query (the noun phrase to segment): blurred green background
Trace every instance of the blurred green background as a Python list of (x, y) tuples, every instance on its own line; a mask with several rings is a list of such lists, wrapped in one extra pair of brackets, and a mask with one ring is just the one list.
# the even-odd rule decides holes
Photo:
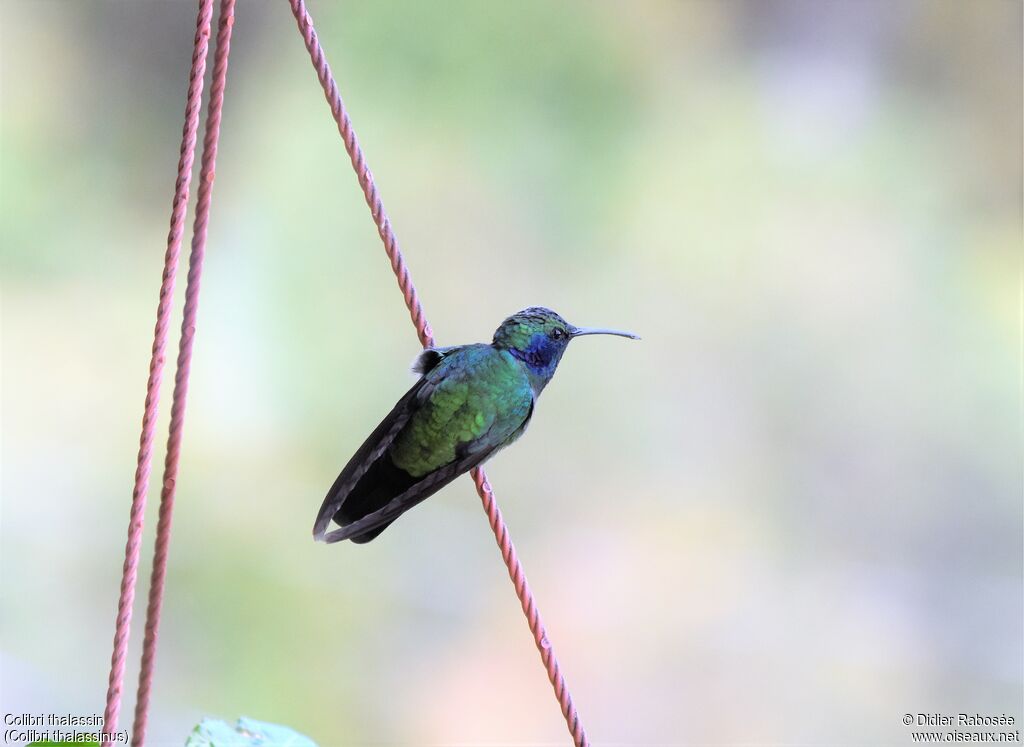
[[(589, 732), (596, 744), (906, 744), (906, 712), (1022, 713), (1022, 531), (1020, 402), (1022, 9), (1019, 1), (677, 2), (318, 2), (310, 8), (441, 345), (486, 340), (504, 316), (531, 303), (552, 306), (574, 323), (635, 329), (643, 343), (592, 337), (572, 345), (525, 438), (487, 467)], [(237, 13), (154, 692), (150, 744), (179, 744), (202, 715), (280, 721), (326, 744), (564, 744), (564, 727), (470, 479), (458, 481), (365, 547), (314, 545), (311, 521), (337, 471), (410, 383), (417, 341), (286, 2), (241, 0)], [(38, 2), (2, 4), (2, 593), (2, 711), (101, 712), (194, 22), (194, 2)], [(144, 601), (137, 604), (127, 689), (134, 694)], [(146, 556), (156, 520), (156, 495), (149, 496)]]

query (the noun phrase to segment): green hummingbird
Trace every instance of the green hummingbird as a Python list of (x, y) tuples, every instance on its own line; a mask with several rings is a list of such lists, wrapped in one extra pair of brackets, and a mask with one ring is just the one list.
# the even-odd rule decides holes
[[(412, 370), (421, 375), (348, 462), (327, 493), (314, 525), (313, 538), (330, 543), (349, 539), (356, 543), (370, 542), (402, 514), (520, 437), (532, 417), (537, 397), (551, 379), (571, 339), (585, 335), (606, 334), (640, 339), (632, 333), (614, 330), (575, 327), (547, 307), (530, 307), (503, 320), (490, 343), (425, 349), (416, 359)], [(332, 520), (341, 527), (327, 532)]]

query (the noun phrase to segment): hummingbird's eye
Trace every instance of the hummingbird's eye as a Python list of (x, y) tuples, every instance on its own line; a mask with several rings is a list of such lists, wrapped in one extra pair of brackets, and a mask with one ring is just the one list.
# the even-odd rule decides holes
[(567, 333), (561, 328), (555, 327), (551, 333), (551, 337), (556, 340), (562, 339)]

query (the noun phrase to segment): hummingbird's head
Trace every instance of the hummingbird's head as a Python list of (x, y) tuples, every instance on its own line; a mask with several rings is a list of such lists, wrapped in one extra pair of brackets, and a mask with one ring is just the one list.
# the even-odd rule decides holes
[(552, 377), (567, 346), (574, 337), (593, 334), (608, 334), (640, 339), (635, 334), (607, 329), (579, 328), (567, 322), (559, 314), (545, 307), (529, 307), (505, 319), (494, 334), (493, 344), (496, 348), (506, 350), (525, 365), (529, 374), (534, 391), (537, 395)]

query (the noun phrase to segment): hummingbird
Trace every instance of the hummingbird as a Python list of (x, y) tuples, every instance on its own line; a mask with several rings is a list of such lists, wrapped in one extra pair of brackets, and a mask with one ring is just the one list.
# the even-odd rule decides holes
[[(519, 438), (531, 420), (537, 398), (551, 379), (570, 341), (579, 336), (603, 334), (639, 339), (634, 333), (608, 329), (575, 327), (549, 308), (531, 307), (507, 317), (496, 330), (491, 343), (425, 348), (415, 360), (412, 370), (421, 376), (363, 443), (329, 489), (314, 524), (313, 539), (330, 543), (346, 540), (361, 544), (373, 540), (398, 517)], [(328, 532), (332, 520), (341, 527)]]

